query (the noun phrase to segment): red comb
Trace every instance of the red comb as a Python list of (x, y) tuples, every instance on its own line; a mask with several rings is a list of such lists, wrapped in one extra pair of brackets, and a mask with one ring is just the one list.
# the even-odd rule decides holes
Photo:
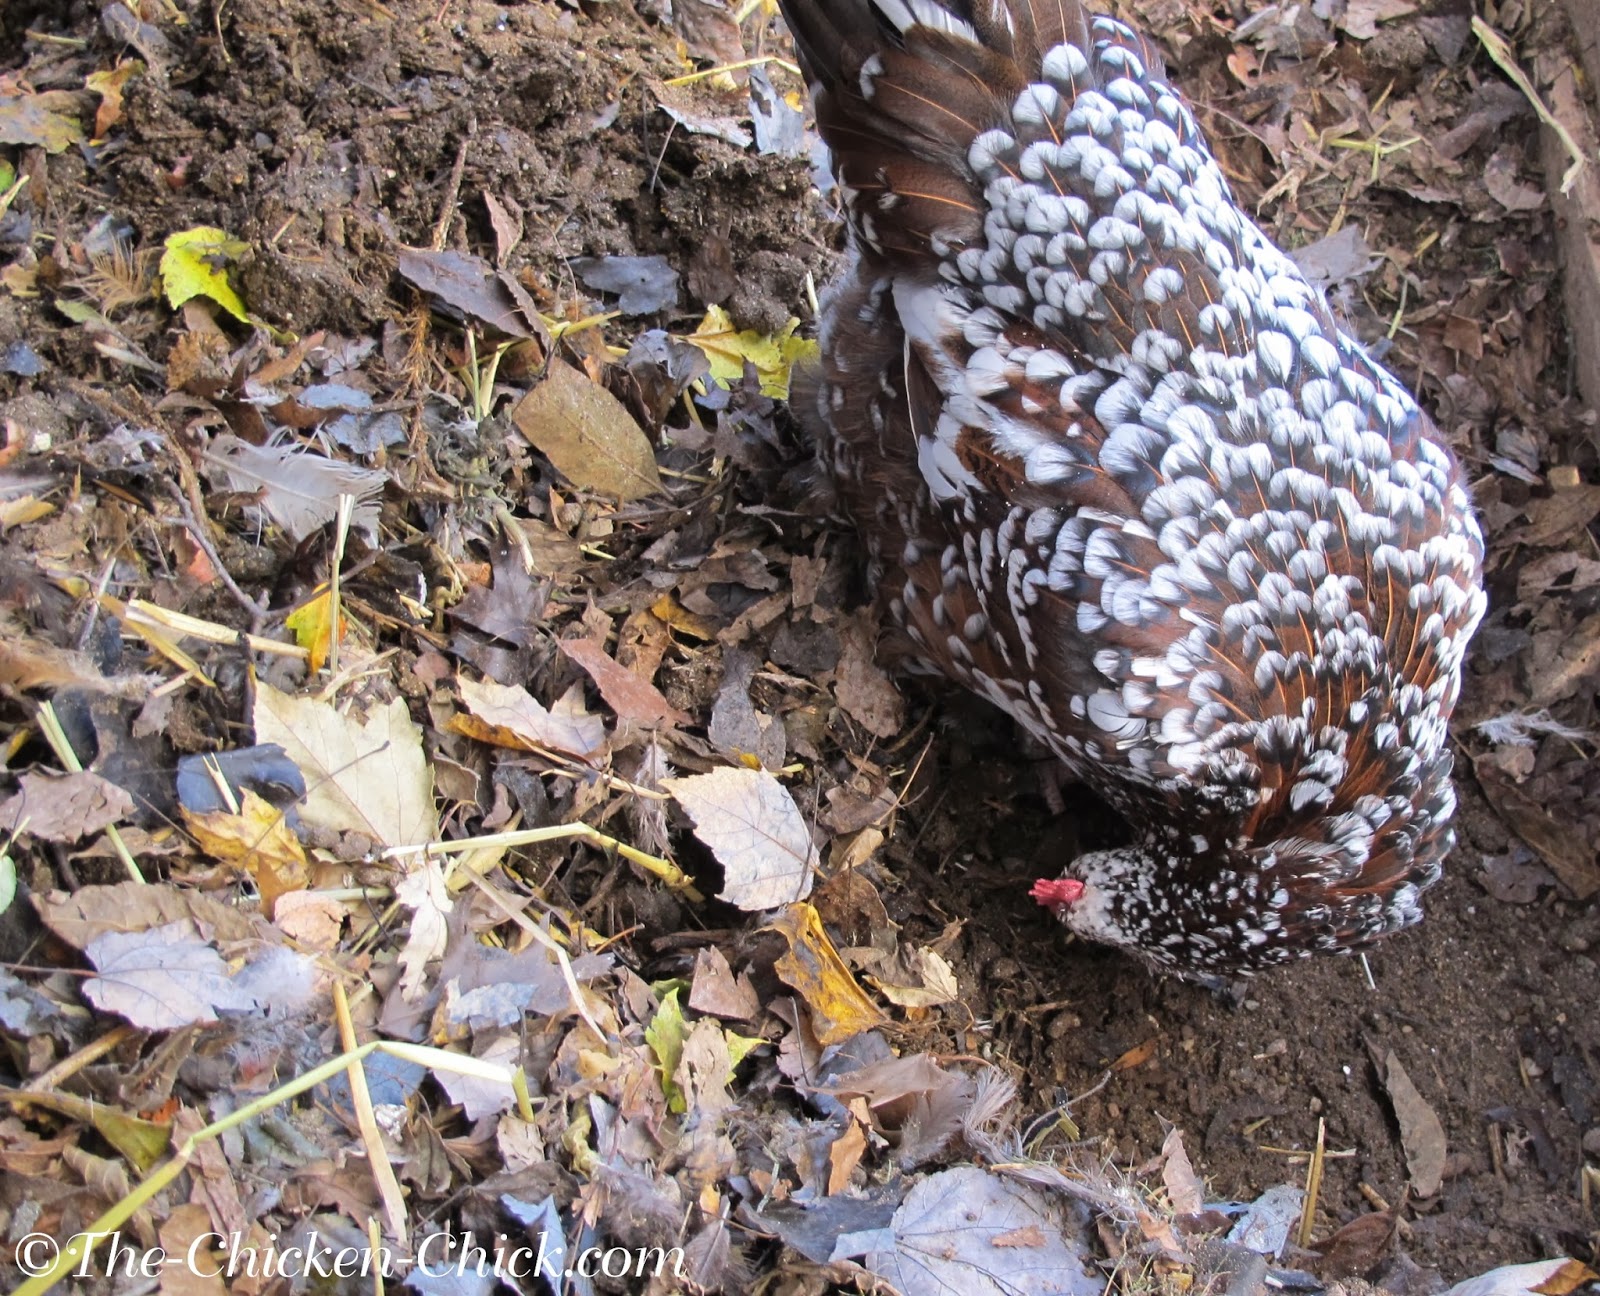
[(1076, 879), (1068, 878), (1037, 880), (1030, 891), (1030, 896), (1043, 905), (1054, 907), (1065, 907), (1077, 902), (1081, 897), (1085, 889), (1084, 883)]

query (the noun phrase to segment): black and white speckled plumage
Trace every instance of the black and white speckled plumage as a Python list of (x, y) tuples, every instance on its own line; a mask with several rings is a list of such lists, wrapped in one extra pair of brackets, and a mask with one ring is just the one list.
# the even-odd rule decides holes
[(999, 704), (1142, 829), (1136, 847), (1081, 857), (1037, 892), (1071, 928), (1182, 972), (1251, 970), (1319, 950), (1355, 947), (1412, 922), (1454, 839), (1446, 723), (1458, 695), (1463, 651), (1483, 612), (1480, 535), (1452, 452), (1403, 388), (1338, 327), (1320, 295), (1241, 210), (1154, 51), (1126, 26), (1062, 0), (783, 0), (851, 220), (850, 263), (825, 300), (821, 372), (799, 407), (867, 547), (887, 612), (915, 643), (920, 661)]

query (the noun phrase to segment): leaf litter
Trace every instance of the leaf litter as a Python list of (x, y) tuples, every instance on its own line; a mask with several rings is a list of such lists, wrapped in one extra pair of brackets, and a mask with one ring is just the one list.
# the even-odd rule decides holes
[[(1206, 1232), (1293, 1269), (1346, 1262), (1401, 1288), (1403, 1250), (1454, 1279), (1498, 1261), (1489, 1228), (1528, 1259), (1548, 1240), (1575, 1252), (1600, 1085), (1591, 1014), (1600, 791), (1593, 781), (1595, 422), (1568, 390), (1534, 100), (1473, 60), (1470, 25), (1401, 1), (1221, 10), (1166, 0), (1128, 5), (1165, 46), (1238, 187), (1363, 337), (1388, 351), (1474, 465), (1498, 595), (1462, 706), (1467, 808), (1451, 899), (1410, 948), (1373, 957), (1377, 1000), (1340, 969), (1316, 968), (1231, 1010), (1059, 941), (1018, 883), (1116, 829), (1085, 795), (1053, 829), (1005, 726), (901, 678), (862, 601), (851, 544), (825, 529), (783, 397), (812, 350), (807, 282), (824, 278), (832, 213), (811, 199), (804, 98), (767, 9), (674, 4), (668, 17), (547, 7), (390, 9), (339, 18), (368, 41), (353, 56), (319, 11), (241, 0), (217, 16), (214, 47), (173, 13), (106, 8), (98, 22), (143, 68), (67, 17), (40, 16), (0, 78), (0, 378), (0, 629), (8, 767), (0, 880), (0, 1027), (12, 1047), (0, 1165), (28, 1177), (42, 1230), (111, 1217), (175, 1247), (210, 1230), (314, 1239), (540, 1229), (561, 1245), (682, 1246), (685, 1276), (594, 1290), (862, 1290), (1065, 1291), (1208, 1282)], [(1559, 33), (1500, 14), (1535, 93), (1560, 62)], [(270, 68), (345, 69), (354, 57), (373, 75), (331, 100)], [(441, 109), (418, 66), (457, 67), (472, 90)], [(1333, 1119), (1320, 1193), (1299, 1186), (1322, 1115)], [(1517, 970), (1522, 920), (1551, 936), (1537, 972)], [(84, 773), (40, 737), (46, 699)], [(211, 152), (217, 121), (253, 143), (249, 156)], [(109, 142), (121, 188), (84, 163)]]

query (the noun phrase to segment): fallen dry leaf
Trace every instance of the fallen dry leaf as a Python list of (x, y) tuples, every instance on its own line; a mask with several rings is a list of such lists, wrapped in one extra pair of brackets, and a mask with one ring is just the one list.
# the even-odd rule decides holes
[[(890, 1247), (869, 1252), (865, 1265), (904, 1293), (958, 1292), (965, 1296), (1100, 1296), (1105, 1284), (1092, 1265), (1062, 1199), (971, 1165), (937, 1173), (917, 1183), (897, 1210), (888, 1233)], [(1038, 1245), (1027, 1245), (1022, 1239), (1038, 1237)]]
[(667, 725), (687, 725), (691, 718), (666, 700), (653, 683), (621, 665), (609, 655), (601, 644), (589, 639), (565, 639), (558, 642), (560, 649), (592, 678), (606, 704), (612, 708), (621, 724), (646, 729)]
[(384, 846), (414, 845), (434, 840), (439, 836), (431, 773), (423, 750), (421, 729), (411, 720), (403, 698), (371, 709), (365, 723), (320, 701), (294, 697), (259, 683), (253, 715), (257, 742), (277, 742), (301, 770), (308, 790), (301, 813), (307, 823), (340, 832), (362, 833)]
[(880, 738), (888, 738), (903, 732), (905, 715), (903, 699), (886, 673), (875, 661), (876, 620), (869, 611), (846, 620), (840, 627), (841, 657), (836, 673), (835, 698), (848, 715), (869, 732)]
[(662, 780), (663, 786), (686, 810), (694, 822), (696, 836), (710, 848), (725, 870), (725, 884), (718, 897), (748, 911), (761, 911), (806, 898), (811, 890), (818, 854), (806, 822), (788, 790), (768, 771), (723, 767), (706, 774)]
[(1162, 1177), (1173, 1211), (1179, 1215), (1197, 1215), (1204, 1209), (1204, 1194), (1203, 1185), (1194, 1170), (1183, 1143), (1181, 1130), (1175, 1126), (1167, 1134), (1162, 1147), (1163, 1164)]
[(46, 926), (72, 948), (83, 950), (91, 940), (106, 932), (139, 932), (157, 926), (190, 921), (225, 944), (270, 938), (270, 925), (259, 918), (203, 894), (168, 883), (143, 884), (129, 881), (110, 885), (81, 887), (70, 895), (60, 892), (34, 896), (35, 906)]
[(1431, 1197), (1440, 1190), (1447, 1154), (1446, 1138), (1439, 1118), (1411, 1081), (1395, 1053), (1391, 1049), (1384, 1057), (1381, 1064), (1382, 1078), (1396, 1116), (1412, 1189), (1421, 1198)]
[(448, 939), (448, 916), (453, 907), (439, 862), (433, 858), (424, 861), (395, 887), (396, 902), (414, 910), (406, 941), (399, 956), (402, 973), (400, 985), (403, 998), (414, 1001), (426, 990), (426, 963), (444, 954)]
[(760, 1002), (748, 973), (741, 973), (736, 979), (726, 958), (717, 946), (705, 946), (697, 952), (688, 1003), (695, 1011), (735, 1021), (749, 1021), (760, 1012)]
[(41, 771), (19, 774), (20, 790), (0, 805), (0, 833), (29, 835), (52, 842), (76, 842), (122, 819), (134, 810), (134, 799), (123, 788), (90, 771), (60, 775)]
[(565, 362), (553, 360), (543, 380), (518, 402), (512, 413), (512, 421), (527, 441), (543, 453), (574, 486), (628, 502), (662, 492), (662, 486), (650, 442), (626, 408), (607, 390)]
[(918, 979), (909, 983), (895, 983), (884, 976), (868, 978), (885, 998), (899, 1007), (923, 1009), (960, 1000), (960, 988), (950, 963), (930, 947), (905, 951), (900, 958), (907, 974)]
[(225, 811), (195, 813), (180, 807), (180, 813), (200, 848), (217, 861), (232, 864), (246, 871), (257, 884), (267, 916), (275, 917), (277, 901), (287, 893), (306, 889), (309, 879), (305, 851), (287, 821), (285, 813), (253, 791), (245, 789), (238, 814)]
[(849, 1186), (853, 1173), (859, 1164), (867, 1146), (866, 1133), (860, 1120), (851, 1120), (844, 1131), (832, 1144), (829, 1151), (829, 1171), (826, 1191), (829, 1196), (837, 1195)]
[(137, 932), (106, 932), (90, 940), (84, 950), (100, 974), (84, 983), (84, 995), (102, 1011), (119, 1013), (140, 1030), (169, 1030), (217, 1021), (217, 1010), (247, 1011), (257, 1007), (257, 999), (230, 979), (227, 965), (215, 948), (199, 937), (192, 923), (184, 921)]
[(786, 938), (789, 950), (776, 960), (775, 967), (780, 978), (798, 992), (810, 1010), (814, 1032), (822, 1045), (833, 1044), (887, 1023), (887, 1018), (867, 997), (841, 959), (824, 930), (816, 910), (810, 904), (798, 903), (787, 906), (770, 926)]
[(342, 901), (320, 892), (300, 890), (289, 892), (279, 897), (273, 911), (273, 921), (289, 938), (308, 950), (326, 952), (337, 948), (349, 910)]
[(450, 729), (494, 745), (520, 750), (554, 749), (587, 760), (602, 754), (607, 744), (604, 720), (584, 707), (581, 685), (575, 686), (548, 710), (520, 686), (506, 686), (487, 679), (478, 683), (461, 677), (456, 682), (458, 694), (471, 715), (451, 717)]

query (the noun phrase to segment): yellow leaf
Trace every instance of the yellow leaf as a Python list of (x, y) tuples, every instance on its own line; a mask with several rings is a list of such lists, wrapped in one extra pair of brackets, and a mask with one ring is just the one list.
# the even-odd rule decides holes
[(688, 1105), (682, 1090), (673, 1078), (682, 1056), (684, 1042), (688, 1033), (688, 1024), (679, 1002), (680, 985), (675, 985), (662, 997), (659, 1009), (644, 1031), (645, 1040), (656, 1059), (662, 1085), (672, 1111), (682, 1113)]
[(144, 70), (144, 64), (135, 58), (121, 62), (113, 69), (94, 72), (86, 78), (86, 87), (101, 96), (101, 103), (96, 113), (94, 128), (94, 138), (101, 139), (121, 120), (126, 83), (133, 75)]
[[(299, 645), (307, 650), (309, 669), (313, 674), (320, 670), (330, 654), (335, 634), (331, 588), (325, 586), (312, 599), (288, 615), (285, 621), (286, 626), (294, 632)], [(347, 626), (345, 618), (341, 615), (338, 619), (337, 635), (342, 643)]]
[(17, 526), (33, 522), (50, 515), (56, 510), (54, 505), (29, 493), (12, 500), (0, 502), (0, 533)]
[(684, 607), (672, 594), (668, 593), (661, 596), (652, 604), (650, 610), (653, 615), (681, 633), (706, 641), (715, 640), (717, 632), (716, 624)]
[(756, 367), (763, 395), (782, 400), (787, 398), (792, 368), (796, 363), (814, 358), (819, 353), (816, 342), (795, 335), (800, 321), (792, 316), (779, 334), (764, 335), (751, 330), (735, 330), (729, 317), (720, 307), (711, 306), (695, 333), (686, 339), (701, 349), (708, 358), (712, 378), (729, 386), (742, 381), (746, 360)]
[(225, 266), (239, 258), (248, 248), (247, 244), (231, 238), (221, 230), (213, 227), (196, 227), (168, 236), (160, 265), (160, 274), (169, 305), (175, 309), (198, 295), (209, 298), (242, 322), (250, 322), (244, 303), (228, 280)]
[(301, 844), (288, 825), (284, 813), (256, 793), (246, 789), (238, 815), (225, 811), (198, 813), (182, 810), (184, 821), (203, 851), (218, 861), (239, 866), (253, 877), (269, 915), (278, 897), (290, 891), (304, 890), (308, 884), (307, 862)]
[(886, 1023), (885, 1015), (869, 1000), (843, 962), (825, 932), (816, 908), (806, 902), (787, 905), (771, 927), (789, 942), (789, 951), (777, 959), (774, 967), (781, 979), (798, 991), (811, 1011), (813, 1027), (819, 1041), (824, 1045), (838, 1043), (868, 1029), (878, 1028)]

